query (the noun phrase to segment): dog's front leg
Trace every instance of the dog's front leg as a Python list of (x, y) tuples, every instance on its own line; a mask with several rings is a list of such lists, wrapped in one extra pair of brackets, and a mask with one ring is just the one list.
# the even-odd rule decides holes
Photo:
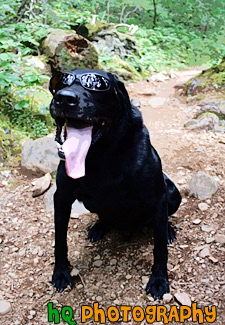
[(70, 274), (70, 265), (67, 256), (67, 234), (68, 224), (70, 216), (71, 210), (71, 203), (67, 202), (60, 193), (56, 190), (54, 197), (54, 202), (55, 216), (54, 214), (55, 222), (55, 267), (52, 279), (53, 285), (56, 287), (57, 291), (63, 291), (68, 285), (72, 287), (72, 278)]
[(167, 260), (168, 256), (167, 249), (167, 243), (168, 223), (167, 200), (165, 193), (161, 198), (157, 208), (156, 214), (154, 220), (154, 264), (152, 268), (152, 274), (146, 288), (147, 294), (150, 292), (154, 299), (158, 298), (161, 299), (163, 295), (169, 291), (169, 285), (167, 271)]

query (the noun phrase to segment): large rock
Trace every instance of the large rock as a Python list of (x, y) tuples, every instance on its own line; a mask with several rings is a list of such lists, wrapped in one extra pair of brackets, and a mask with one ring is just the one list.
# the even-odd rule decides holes
[(205, 112), (209, 112), (214, 113), (219, 117), (222, 119), (225, 119), (225, 100), (203, 100), (202, 102), (198, 103), (198, 106), (202, 107), (197, 111), (195, 118), (196, 118), (200, 115)]
[(218, 188), (218, 185), (215, 179), (211, 176), (201, 171), (198, 171), (192, 178), (187, 186), (187, 191), (192, 195), (193, 195), (201, 200), (203, 200), (212, 197), (212, 195), (214, 195)]
[(188, 129), (191, 130), (212, 130), (216, 131), (219, 130), (219, 117), (215, 114), (210, 112), (206, 112), (202, 114), (196, 119), (190, 120), (186, 122), (184, 126)]
[[(56, 186), (55, 182), (54, 184), (50, 189), (45, 195), (44, 200), (45, 204), (45, 208), (48, 213), (54, 213), (53, 196), (56, 190)], [(72, 211), (71, 215), (75, 216), (82, 215), (82, 214), (89, 213), (89, 211), (85, 208), (83, 204), (76, 200), (73, 205), (72, 207)]]
[(194, 117), (194, 119), (187, 121), (184, 126), (188, 129), (193, 130), (211, 130), (219, 132), (225, 132), (225, 101), (223, 100), (204, 100), (197, 105), (201, 107), (197, 111)]
[(43, 51), (48, 57), (52, 67), (56, 71), (68, 71), (75, 68), (86, 68), (93, 69), (98, 67), (98, 55), (96, 50), (93, 44), (85, 38), (80, 35), (76, 34), (76, 32), (72, 30), (68, 30), (54, 29), (47, 36), (42, 43)]
[(57, 168), (59, 161), (58, 153), (57, 149), (54, 135), (50, 134), (48, 136), (34, 140), (30, 140), (26, 141), (23, 145), (21, 161), (21, 166), (34, 172), (51, 173), (57, 170)]

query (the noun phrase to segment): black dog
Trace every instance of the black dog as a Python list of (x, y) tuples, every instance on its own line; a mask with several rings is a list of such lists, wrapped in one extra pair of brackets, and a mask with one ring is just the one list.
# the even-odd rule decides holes
[[(98, 214), (99, 220), (89, 231), (88, 237), (91, 242), (99, 240), (112, 228), (121, 228), (127, 238), (134, 232), (149, 224), (153, 224), (154, 234), (154, 264), (152, 268), (152, 274), (146, 289), (147, 293), (151, 293), (154, 298), (160, 298), (169, 291), (169, 286), (167, 272), (167, 243), (172, 242), (176, 235), (174, 230), (168, 224), (168, 216), (174, 213), (180, 205), (181, 197), (173, 182), (162, 172), (161, 161), (156, 151), (151, 144), (148, 131), (144, 125), (140, 111), (130, 103), (129, 97), (123, 83), (114, 75), (104, 71), (80, 69), (74, 69), (67, 73), (59, 73), (51, 79), (49, 88), (53, 95), (50, 111), (57, 124), (56, 140), (63, 145), (59, 152), (62, 157), (65, 153), (65, 161), (61, 160), (57, 173), (57, 189), (54, 196), (55, 216), (55, 267), (53, 277), (53, 283), (58, 291), (63, 291), (68, 285), (72, 286), (72, 278), (69, 271), (69, 262), (67, 258), (67, 245), (66, 238), (72, 203), (77, 199), (90, 211)], [(65, 124), (64, 138), (65, 142), (61, 139), (61, 131)]]

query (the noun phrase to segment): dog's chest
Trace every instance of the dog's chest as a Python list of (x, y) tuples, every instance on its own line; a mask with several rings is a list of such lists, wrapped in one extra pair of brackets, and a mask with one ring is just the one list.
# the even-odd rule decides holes
[(87, 174), (81, 181), (80, 179), (80, 184), (77, 190), (77, 199), (83, 202), (86, 208), (92, 212), (100, 213), (102, 212), (116, 212), (129, 209), (133, 206), (134, 208), (138, 203), (138, 198), (133, 195), (132, 190), (128, 185), (126, 181), (126, 176), (120, 171), (115, 172), (115, 169), (105, 169), (103, 170), (95, 170), (95, 173)]

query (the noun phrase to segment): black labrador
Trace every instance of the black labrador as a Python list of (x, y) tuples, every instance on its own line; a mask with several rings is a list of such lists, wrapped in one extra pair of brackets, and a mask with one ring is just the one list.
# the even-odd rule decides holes
[(49, 88), (53, 95), (49, 110), (57, 125), (56, 140), (61, 146), (59, 153), (61, 159), (56, 176), (57, 189), (54, 196), (55, 220), (55, 267), (52, 281), (58, 291), (63, 291), (68, 285), (72, 287), (72, 278), (70, 274), (70, 267), (67, 255), (67, 231), (71, 210), (72, 203), (76, 200), (81, 201), (88, 210), (98, 214), (99, 220), (89, 231), (88, 237), (91, 242), (99, 240), (112, 228), (120, 228), (127, 240), (136, 231), (152, 223), (154, 231), (154, 264), (152, 268), (152, 274), (146, 288), (147, 293), (151, 293), (154, 298), (160, 298), (169, 291), (169, 285), (167, 273), (167, 243), (173, 241), (176, 236), (175, 232), (168, 222), (168, 215), (175, 213), (179, 206), (181, 201), (180, 193), (172, 181), (163, 173), (160, 159), (156, 151), (151, 144), (148, 131), (144, 125), (140, 111), (130, 103), (130, 99), (123, 83), (119, 81), (116, 75), (103, 71), (82, 69), (75, 69), (65, 73), (59, 73), (51, 78)]

